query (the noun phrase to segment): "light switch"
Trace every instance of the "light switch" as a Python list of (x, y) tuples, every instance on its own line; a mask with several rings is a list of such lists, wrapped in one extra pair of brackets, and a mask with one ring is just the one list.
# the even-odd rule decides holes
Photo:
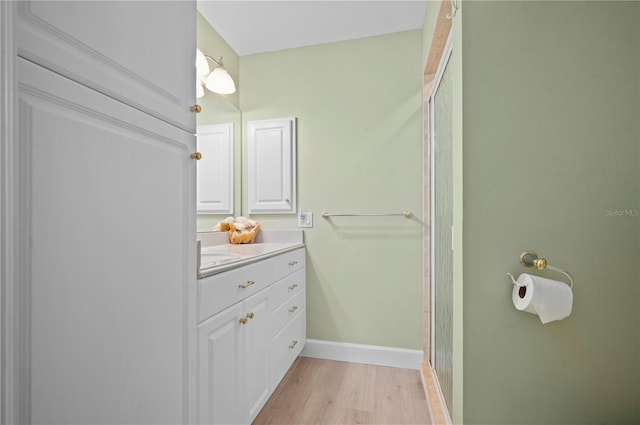
[(304, 212), (301, 210), (298, 214), (298, 227), (311, 228), (313, 227), (313, 213), (311, 212)]

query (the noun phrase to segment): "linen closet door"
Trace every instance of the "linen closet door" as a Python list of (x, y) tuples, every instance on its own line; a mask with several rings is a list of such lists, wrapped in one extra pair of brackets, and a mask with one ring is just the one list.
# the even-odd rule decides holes
[(14, 68), (12, 130), (9, 184), (14, 197), (3, 197), (3, 212), (12, 217), (17, 230), (11, 244), (14, 261), (9, 264), (17, 278), (5, 285), (12, 299), (10, 337), (5, 343), (12, 344), (9, 370), (12, 375), (4, 394), (5, 417), (9, 423), (83, 424), (172, 424), (193, 422), (195, 409), (193, 370), (195, 355), (195, 161), (189, 157), (195, 150), (195, 118), (186, 104), (195, 100), (195, 4), (191, 2), (24, 2), (0, 5), (14, 15), (14, 56), (2, 58), (12, 62)]

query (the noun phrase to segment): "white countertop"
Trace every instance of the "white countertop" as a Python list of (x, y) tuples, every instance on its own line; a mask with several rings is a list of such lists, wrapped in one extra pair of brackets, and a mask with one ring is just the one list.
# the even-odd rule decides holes
[(302, 230), (261, 231), (257, 234), (254, 244), (229, 244), (227, 232), (213, 232), (199, 233), (197, 238), (200, 243), (200, 256), (198, 264), (198, 275), (199, 279), (271, 257), (275, 255), (303, 247)]

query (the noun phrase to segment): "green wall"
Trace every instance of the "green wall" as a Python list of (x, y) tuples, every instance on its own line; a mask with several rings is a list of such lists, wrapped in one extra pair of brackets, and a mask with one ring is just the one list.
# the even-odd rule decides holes
[(464, 423), (463, 418), (464, 410), (463, 406), (464, 396), (463, 380), (464, 372), (464, 353), (465, 347), (463, 330), (464, 326), (464, 303), (463, 291), (465, 286), (463, 263), (464, 257), (463, 236), (464, 232), (463, 215), (464, 196), (463, 191), (464, 164), (463, 159), (463, 89), (462, 78), (464, 65), (463, 50), (461, 45), (463, 21), (463, 11), (461, 7), (457, 12), (451, 28), (453, 39), (452, 51), (449, 65), (452, 69), (454, 82), (458, 81), (459, 85), (454, 83), (453, 104), (453, 214), (454, 231), (453, 236), (454, 241), (453, 266), (454, 279), (453, 284), (453, 351), (452, 355), (453, 369), (453, 409), (452, 416), (455, 423)]
[[(638, 2), (465, 2), (462, 35), (463, 70), (464, 252), (464, 423), (489, 424), (638, 423), (639, 297), (639, 178), (640, 18)], [(573, 315), (564, 320), (543, 325), (536, 316), (516, 311), (511, 302), (511, 285), (504, 274), (526, 271), (518, 264), (518, 256), (523, 249), (534, 249), (553, 264), (571, 271), (575, 279)], [(557, 274), (545, 272), (546, 277), (559, 278)]]
[[(244, 124), (249, 120), (297, 116), (297, 140), (298, 206), (314, 213), (314, 227), (304, 232), (308, 253), (307, 276), (308, 338), (335, 341), (421, 349), (422, 317), (422, 181), (421, 30), (240, 57), (240, 76), (243, 86), (240, 97)], [(400, 217), (321, 219), (321, 212), (400, 212), (406, 209), (415, 213), (410, 221)], [(295, 215), (253, 216), (267, 229), (296, 227)]]

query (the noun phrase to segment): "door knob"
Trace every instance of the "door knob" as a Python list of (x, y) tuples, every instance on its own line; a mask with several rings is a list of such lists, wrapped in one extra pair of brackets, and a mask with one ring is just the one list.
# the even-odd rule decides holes
[(201, 106), (196, 104), (190, 107), (190, 112), (200, 113), (202, 109), (202, 107)]
[(202, 154), (199, 152), (194, 152), (196, 153), (191, 153), (190, 157), (192, 158), (190, 159), (200, 160), (202, 158)]

